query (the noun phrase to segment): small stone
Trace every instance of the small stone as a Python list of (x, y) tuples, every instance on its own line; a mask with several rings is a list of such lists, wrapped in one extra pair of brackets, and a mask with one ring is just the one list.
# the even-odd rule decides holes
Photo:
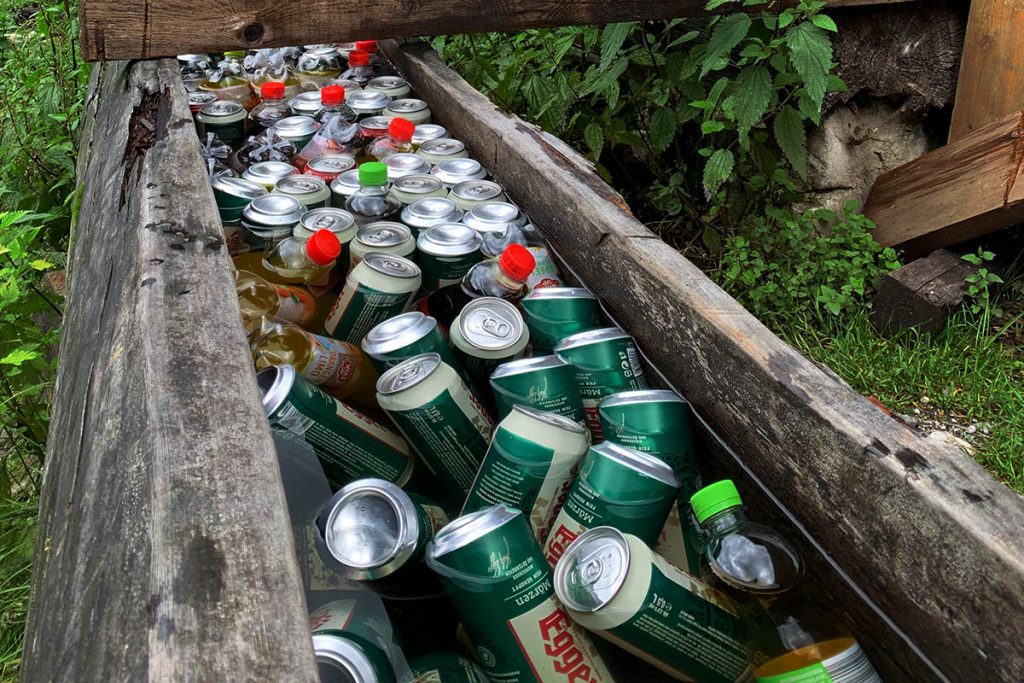
[(925, 404), (929, 404), (931, 401), (930, 397), (924, 395), (921, 399), (921, 403)]
[(914, 414), (918, 414), (917, 415), (921, 414), (921, 410), (918, 408), (914, 408), (913, 410)]
[(967, 434), (974, 434), (977, 430), (977, 426), (972, 424), (972, 425), (968, 426), (966, 430)]

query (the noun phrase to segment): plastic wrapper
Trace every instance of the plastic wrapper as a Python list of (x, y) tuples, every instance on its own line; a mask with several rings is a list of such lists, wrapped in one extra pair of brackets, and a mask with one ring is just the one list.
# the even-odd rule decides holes
[(291, 142), (279, 136), (270, 129), (255, 136), (251, 136), (239, 149), (237, 155), (238, 162), (245, 168), (255, 163), (270, 161), (291, 162), (296, 152), (295, 146)]
[(363, 141), (359, 124), (355, 122), (349, 122), (340, 117), (333, 117), (325, 120), (308, 144), (300, 151), (299, 156), (307, 161), (323, 154), (334, 153), (344, 153), (357, 157), (362, 149)]

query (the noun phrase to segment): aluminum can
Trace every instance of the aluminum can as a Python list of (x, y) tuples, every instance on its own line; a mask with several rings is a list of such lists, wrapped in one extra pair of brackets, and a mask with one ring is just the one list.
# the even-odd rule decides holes
[(247, 113), (244, 107), (239, 103), (232, 100), (216, 100), (202, 106), (195, 118), (200, 139), (205, 140), (207, 133), (214, 133), (226, 144), (233, 148), (237, 148), (244, 139)]
[[(213, 192), (221, 219), (224, 223), (232, 223), (240, 220), (244, 209), (253, 199), (266, 195), (268, 191), (262, 184), (240, 178), (222, 176), (212, 180)], [(233, 254), (238, 253), (229, 242), (228, 247), (229, 253)]]
[(390, 98), (385, 94), (381, 92), (373, 90), (359, 90), (359, 91), (347, 94), (346, 103), (359, 116), (364, 118), (383, 114), (385, 109), (390, 102)]
[(517, 225), (517, 220), (519, 216), (519, 209), (513, 204), (505, 202), (486, 202), (473, 207), (464, 215), (462, 222), (481, 233), (493, 232), (498, 233), (505, 233), (510, 226)]
[(293, 115), (314, 118), (318, 116), (323, 108), (319, 91), (311, 91), (309, 92), (301, 92), (288, 101), (288, 106)]
[(395, 76), (381, 76), (370, 80), (365, 87), (366, 90), (375, 90), (383, 93), (393, 100), (405, 97), (411, 93), (411, 88), (409, 84), (405, 79)]
[(593, 294), (584, 288), (568, 287), (551, 287), (532, 290), (521, 302), (525, 321), (531, 333), (531, 338), (535, 354), (552, 353), (556, 344), (563, 338), (581, 332), (599, 328), (601, 324), (599, 302)]
[(461, 282), (463, 278), (474, 265), (482, 260), (480, 252), (481, 238), (474, 230), (460, 223), (440, 223), (423, 230), (417, 239), (417, 247), (419, 254), (419, 264), (423, 272), (422, 294), (429, 294), (443, 287)]
[(462, 510), (464, 514), (502, 503), (523, 511), (527, 516), (539, 543), (544, 542), (571, 486), (580, 461), (590, 446), (589, 433), (579, 424), (561, 416), (517, 404), (511, 413), (497, 425), (489, 447)]
[(253, 164), (243, 172), (242, 177), (248, 180), (259, 183), (265, 187), (268, 192), (272, 191), (280, 180), (291, 175), (296, 175), (299, 173), (298, 169), (294, 166), (285, 162), (275, 161), (266, 161)]
[(432, 168), (430, 173), (442, 181), (446, 188), (450, 188), (461, 182), (482, 180), (488, 174), (478, 161), (467, 158), (461, 159), (451, 159), (440, 163)]
[(301, 151), (313, 137), (320, 125), (314, 118), (307, 116), (288, 116), (280, 119), (273, 124), (272, 131), (278, 136), (294, 145), (296, 151)]
[(272, 193), (289, 195), (299, 200), (307, 210), (327, 207), (331, 194), (326, 182), (322, 178), (305, 174), (288, 176), (278, 181)]
[(413, 98), (393, 99), (385, 108), (384, 115), (393, 118), (398, 117), (406, 119), (416, 125), (426, 124), (431, 122), (431, 112), (426, 102)]
[(431, 197), (418, 200), (406, 206), (402, 211), (400, 216), (403, 223), (416, 230), (422, 231), (431, 226), (446, 223), (458, 223), (462, 217), (462, 211), (455, 206), (448, 198)]
[(361, 477), (375, 477), (401, 485), (407, 482), (413, 472), (413, 461), (406, 441), (390, 429), (335, 399), (301, 378), (292, 366), (271, 366), (257, 372), (257, 381), (262, 397), (262, 404), (272, 427), (300, 436), (314, 450), (329, 480), (340, 486)]
[(358, 229), (350, 247), (350, 268), (356, 266), (369, 253), (393, 254), (413, 260), (416, 249), (416, 241), (408, 227), (401, 223), (386, 221), (381, 221), (368, 224)]
[(422, 560), (427, 543), (439, 529), (448, 523), (448, 517), (441, 507), (420, 496), (406, 492), (391, 482), (374, 478), (365, 478), (348, 483), (330, 499), (318, 521), (328, 551), (340, 566), (343, 577), (359, 581), (376, 581), (395, 574), (406, 567)]
[(421, 275), (419, 267), (407, 259), (391, 254), (368, 254), (347, 275), (344, 288), (327, 315), (324, 327), (329, 336), (358, 345), (369, 330), (379, 323), (407, 310), (421, 284)]
[(191, 112), (194, 118), (201, 111), (202, 107), (213, 102), (217, 101), (218, 97), (215, 93), (206, 91), (198, 91), (188, 93), (188, 102)]
[(486, 203), (507, 203), (507, 198), (502, 189), (497, 183), (486, 180), (464, 180), (452, 186), (447, 196), (461, 209), (467, 212), (476, 206)]
[(619, 391), (647, 388), (638, 352), (632, 337), (616, 327), (611, 327), (577, 333), (564, 338), (556, 344), (554, 351), (561, 358), (575, 367), (577, 380), (588, 424), (596, 444), (603, 439), (598, 413), (598, 406), (603, 398)]
[(439, 652), (418, 657), (409, 663), (409, 673), (400, 679), (400, 683), (490, 683), (483, 669), (467, 658), (449, 652)]
[[(247, 205), (243, 211), (241, 222), (242, 227), (241, 236), (244, 252), (254, 252), (261, 260), (263, 254), (279, 242), (292, 234), (294, 229), (298, 225), (305, 210), (300, 201), (290, 195), (270, 194), (255, 199)], [(255, 272), (262, 273), (267, 272), (260, 264)]]
[(385, 683), (396, 681), (396, 671), (405, 669), (405, 661), (394, 629), (380, 599), (368, 593), (333, 601), (322, 606), (310, 615), (313, 646), (321, 681), (344, 681), (348, 683)]
[(347, 171), (343, 171), (331, 182), (330, 187), (332, 194), (331, 205), (340, 208), (344, 208), (347, 198), (356, 192), (360, 188), (358, 177), (358, 169), (354, 168)]
[(595, 634), (628, 650), (677, 680), (713, 683), (734, 683), (747, 680), (750, 674), (744, 642), (744, 627), (735, 605), (728, 597), (669, 564), (655, 553), (637, 536), (606, 526), (590, 529), (568, 548), (554, 570), (554, 586), (558, 597), (573, 620)]
[(356, 164), (354, 158), (350, 155), (342, 153), (327, 153), (315, 157), (308, 162), (305, 171), (306, 174), (316, 176), (324, 179), (326, 183), (331, 184), (341, 173), (355, 168)]
[(502, 299), (494, 297), (480, 297), (467, 303), (456, 317), (449, 329), (450, 338), (457, 357), (478, 394), (494, 402), (490, 390), (489, 379), (494, 370), (502, 363), (519, 358), (524, 354), (529, 343), (529, 333), (525, 326), (521, 315), (514, 305)]
[(451, 597), (487, 676), (493, 681), (549, 683), (557, 681), (572, 681), (576, 683), (611, 683), (611, 675), (586, 632), (571, 620), (554, 595), (551, 571), (542, 554), (527, 520), (521, 511), (501, 504), (458, 518), (442, 529), (428, 546), (426, 560), (429, 567), (439, 574)]
[(393, 182), (389, 191), (389, 195), (404, 205), (409, 205), (418, 200), (433, 197), (444, 198), (447, 194), (441, 182), (432, 176), (425, 174), (415, 174), (401, 177)]
[(512, 410), (514, 405), (523, 405), (559, 415), (585, 426), (586, 422), (579, 390), (576, 384), (575, 368), (558, 357), (552, 355), (513, 360), (499, 365), (490, 375), (490, 382), (496, 401), (498, 419), (504, 419)]
[(460, 141), (450, 138), (435, 138), (435, 139), (424, 141), (419, 147), (416, 153), (432, 165), (434, 165), (450, 159), (461, 158), (467, 158), (469, 154), (464, 143)]
[(567, 496), (545, 545), (545, 555), (553, 566), (571, 542), (588, 529), (598, 526), (612, 526), (626, 533), (632, 533), (651, 546), (656, 542), (678, 494), (679, 482), (671, 467), (653, 456), (612, 443), (607, 442), (591, 446), (580, 467), (580, 471)]
[(442, 331), (434, 318), (418, 311), (411, 311), (388, 319), (380, 323), (369, 331), (362, 340), (362, 348), (380, 374), (407, 359), (426, 353), (437, 353), (445, 363), (458, 370), (459, 365)]
[(700, 540), (696, 529), (691, 522), (689, 512), (689, 499), (702, 485), (697, 462), (693, 436), (691, 411), (689, 405), (673, 392), (659, 389), (619, 392), (604, 399), (599, 406), (599, 415), (605, 439), (655, 456), (670, 465), (680, 482), (679, 494), (656, 546), (656, 551), (683, 570), (695, 575), (700, 575)]
[(381, 160), (387, 168), (388, 181), (393, 181), (406, 176), (427, 174), (430, 169), (429, 164), (419, 156), (411, 153), (395, 153), (389, 155)]
[(420, 124), (415, 127), (412, 142), (413, 146), (417, 148), (425, 142), (429, 140), (444, 138), (448, 138), (448, 133), (447, 129), (440, 125), (436, 124)]
[(379, 115), (377, 116), (372, 116), (362, 119), (359, 123), (362, 134), (367, 141), (386, 136), (390, 125), (391, 117)]
[(488, 446), (493, 424), (478, 400), (455, 370), (442, 361), (439, 354), (429, 353), (410, 358), (382, 374), (377, 383), (378, 403), (410, 442), (420, 458), (449, 491), (464, 498), (471, 485)]

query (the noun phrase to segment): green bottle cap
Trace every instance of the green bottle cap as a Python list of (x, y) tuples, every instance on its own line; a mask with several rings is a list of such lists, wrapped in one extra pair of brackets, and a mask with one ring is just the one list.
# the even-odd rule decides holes
[(377, 186), (387, 184), (387, 166), (381, 162), (366, 162), (359, 166), (358, 171), (360, 185)]
[(690, 499), (690, 503), (697, 521), (701, 523), (716, 514), (731, 507), (742, 506), (742, 500), (732, 480), (722, 480), (709, 485), (697, 491)]

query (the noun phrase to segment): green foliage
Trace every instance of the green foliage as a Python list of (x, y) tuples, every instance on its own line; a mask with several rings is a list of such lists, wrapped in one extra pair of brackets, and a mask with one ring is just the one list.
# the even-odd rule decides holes
[[(977, 270), (966, 277), (968, 305), (972, 313), (976, 315), (990, 308), (992, 295), (991, 291), (992, 285), (1003, 284), (1003, 279), (991, 271), (985, 264), (990, 263), (995, 257), (995, 253), (979, 248), (975, 254), (963, 254), (962, 259), (976, 266)], [(995, 310), (994, 315), (1001, 315), (1001, 311)]]

